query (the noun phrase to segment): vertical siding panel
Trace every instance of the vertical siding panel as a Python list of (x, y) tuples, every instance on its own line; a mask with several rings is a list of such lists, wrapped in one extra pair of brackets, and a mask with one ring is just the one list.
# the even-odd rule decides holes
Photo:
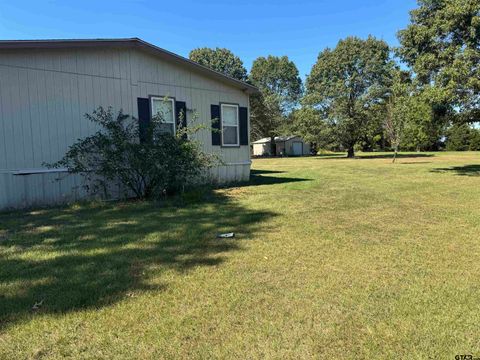
[(7, 192), (7, 186), (6, 182), (7, 174), (5, 174), (0, 172), (0, 209), (3, 209), (7, 207), (8, 205), (7, 199), (7, 195), (6, 190)]
[[(190, 90), (190, 106), (193, 110), (192, 117), (195, 116), (197, 117), (195, 126), (200, 124), (203, 123), (203, 115), (204, 117), (203, 110), (204, 112), (200, 99), (198, 98), (199, 94), (197, 93)], [(197, 141), (201, 141), (203, 145), (204, 143), (202, 140), (204, 130), (200, 130), (200, 131), (195, 134), (194, 135), (194, 139)]]
[(35, 176), (20, 176), (16, 176), (18, 182), (22, 183), (22, 201), (24, 205), (25, 206), (30, 207), (34, 205), (35, 205), (35, 194)]
[(120, 78), (125, 79), (129, 78), (129, 61), (128, 52), (126, 51), (120, 51), (119, 49), (118, 53), (119, 59), (120, 73)]
[(84, 72), (84, 65), (82, 59), (80, 50), (75, 50), (71, 52), (73, 52), (76, 64), (76, 73), (79, 74), (83, 74)]
[(112, 59), (112, 65), (113, 77), (117, 78), (117, 79), (121, 78), (120, 61), (120, 56), (118, 50), (114, 49), (112, 51), (111, 49)]
[(32, 133), (33, 161), (33, 168), (41, 167), (44, 160), (43, 148), (42, 143), (41, 130), (43, 125), (41, 119), (39, 108), (40, 101), (39, 100), (37, 85), (38, 83), (38, 71), (34, 70), (28, 70), (27, 75), (28, 97), (29, 95), (30, 112), (29, 114), (31, 123)]
[(157, 61), (156, 61), (154, 65), (155, 68), (153, 80), (154, 81), (157, 83), (161, 83), (161, 79), (163, 71), (162, 70), (162, 63)]
[(34, 68), (40, 70), (44, 70), (45, 68), (45, 52), (41, 50), (37, 50), (35, 53), (34, 58), (35, 62), (34, 63)]
[(134, 112), (132, 111), (130, 99), (131, 98), (130, 94), (130, 87), (128, 82), (124, 80), (120, 80), (122, 81), (119, 81), (120, 91), (120, 95), (122, 107), (126, 113), (132, 116), (135, 116)]
[(31, 176), (24, 176), (27, 189), (26, 190), (26, 195), (27, 193), (26, 199), (30, 206), (38, 206), (44, 204), (44, 195), (43, 186), (40, 186), (41, 182), (39, 182), (41, 175), (33, 175)]
[(65, 143), (63, 152), (57, 155), (60, 159), (63, 156), (68, 148), (76, 139), (77, 130), (76, 128), (75, 119), (72, 115), (72, 106), (74, 99), (72, 95), (71, 86), (71, 81), (74, 77), (70, 74), (61, 74), (62, 88), (61, 86), (63, 109), (61, 119), (65, 127)]
[(9, 174), (0, 174), (0, 188), (3, 190), (0, 190), (0, 198), (1, 200), (0, 204), (0, 208), (3, 209), (9, 208), (13, 206), (10, 200), (11, 194), (10, 182), (9, 182), (11, 175)]
[(49, 131), (46, 139), (49, 143), (50, 153), (48, 161), (52, 161), (60, 151), (59, 140), (60, 137), (57, 119), (57, 114), (56, 97), (55, 90), (56, 88), (54, 74), (56, 73), (51, 72), (47, 72), (45, 75), (45, 86), (46, 108), (46, 120), (50, 126)]
[(199, 106), (201, 112), (200, 114), (202, 123), (206, 123), (207, 128), (201, 131), (201, 139), (203, 146), (205, 152), (212, 153), (219, 153), (219, 148), (217, 147), (214, 148), (212, 145), (211, 124), (211, 104), (218, 104), (218, 99), (215, 99), (209, 92), (205, 91), (195, 90), (191, 90), (198, 94), (198, 98)]
[(96, 98), (98, 105), (98, 106), (102, 106), (104, 109), (108, 109), (108, 108), (113, 106), (113, 105), (110, 100), (110, 94), (111, 92), (107, 88), (106, 79), (101, 77), (97, 78), (98, 84), (98, 92)]
[(158, 62), (157, 67), (157, 79), (158, 83), (166, 83), (166, 72), (165, 63), (163, 62)]
[(80, 137), (84, 137), (90, 134), (88, 121), (85, 117), (85, 113), (87, 113), (88, 103), (87, 104), (86, 92), (90, 91), (89, 82), (89, 77), (82, 75), (80, 75), (78, 81), (78, 93), (79, 111), (78, 115), (81, 129)]
[(51, 131), (54, 131), (50, 116), (49, 109), (49, 101), (47, 97), (47, 79), (48, 73), (40, 70), (41, 71), (37, 71), (37, 77), (36, 86), (38, 98), (38, 121), (40, 125), (39, 138), (41, 139), (42, 147), (42, 161), (51, 161), (52, 157), (53, 150), (52, 145), (50, 141)]
[(54, 84), (55, 88), (54, 92), (55, 96), (56, 120), (56, 125), (58, 129), (58, 137), (57, 141), (58, 145), (58, 152), (54, 155), (55, 159), (52, 161), (56, 161), (60, 159), (66, 151), (69, 137), (69, 132), (70, 122), (65, 117), (65, 107), (67, 106), (64, 101), (64, 74), (60, 73), (54, 73)]
[(83, 59), (83, 68), (84, 74), (93, 75), (95, 75), (95, 65), (97, 61), (95, 52), (94, 51), (90, 52), (85, 52), (81, 51), (79, 54), (79, 59)]
[(102, 78), (101, 81), (102, 96), (102, 100), (101, 102), (105, 108), (112, 107), (114, 114), (119, 110), (115, 105), (114, 98), (114, 85), (113, 80), (104, 78)]
[[(6, 113), (4, 109), (5, 105), (4, 103), (6, 100), (6, 82), (4, 74), (5, 70), (1, 65), (0, 68), (0, 142), (1, 140), (0, 149), (0, 169), (7, 169), (7, 158), (8, 154), (7, 149), (7, 121)], [(3, 200), (5, 202), (5, 195), (4, 193), (0, 199), (0, 208)], [(4, 186), (2, 178), (2, 174), (0, 172), (0, 185)]]
[(115, 79), (113, 80), (114, 84), (113, 83), (114, 87), (113, 100), (114, 106), (117, 112), (121, 110), (125, 113), (128, 113), (125, 108), (125, 107), (122, 101), (121, 81), (119, 79)]
[(65, 72), (71, 73), (75, 73), (79, 70), (77, 70), (76, 61), (76, 57), (75, 52), (69, 49), (65, 49), (61, 51), (61, 60), (62, 58), (61, 70)]
[(102, 52), (101, 60), (102, 59), (104, 64), (105, 70), (103, 73), (103, 76), (106, 76), (111, 78), (115, 77), (115, 66), (114, 55), (113, 50), (109, 49), (107, 49)]
[(72, 136), (72, 142), (74, 142), (79, 138), (83, 137), (82, 134), (82, 123), (81, 125), (82, 120), (79, 115), (80, 108), (79, 101), (79, 75), (73, 75), (69, 77), (70, 81), (69, 83), (70, 93), (71, 98), (70, 99), (70, 103), (71, 105), (70, 110), (70, 114), (69, 116), (72, 122), (73, 133)]
[[(92, 108), (90, 112), (90, 113), (97, 108), (102, 105), (101, 102), (101, 92), (100, 79), (97, 77), (91, 77), (92, 85), (93, 89), (92, 93), (91, 102), (88, 103), (92, 105)], [(95, 132), (98, 130), (98, 125), (94, 124), (90, 122), (90, 124)]]
[(22, 121), (21, 98), (22, 95), (20, 91), (19, 84), (20, 77), (18, 69), (12, 69), (10, 73), (11, 75), (9, 78), (8, 83), (10, 86), (10, 106), (11, 104), (10, 119), (13, 124), (12, 148), (14, 149), (14, 167), (19, 168), (23, 168), (26, 166), (25, 155), (25, 150), (24, 125)]
[(130, 76), (131, 84), (136, 85), (139, 79), (140, 70), (139, 67), (139, 56), (134, 51), (130, 50), (128, 50), (129, 54)]

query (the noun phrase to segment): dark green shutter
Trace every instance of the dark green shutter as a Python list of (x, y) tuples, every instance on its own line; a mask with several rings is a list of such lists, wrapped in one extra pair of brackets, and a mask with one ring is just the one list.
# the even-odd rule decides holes
[(211, 107), (211, 113), (212, 125), (211, 123), (212, 131), (212, 145), (215, 146), (221, 146), (221, 122), (220, 107), (221, 106), (212, 104)]
[(141, 143), (146, 142), (147, 138), (148, 129), (150, 122), (150, 102), (148, 98), (137, 98), (138, 115), (139, 127), (139, 135)]
[(240, 107), (239, 110), (239, 129), (240, 145), (248, 145), (249, 132), (248, 125), (248, 109), (245, 107)]

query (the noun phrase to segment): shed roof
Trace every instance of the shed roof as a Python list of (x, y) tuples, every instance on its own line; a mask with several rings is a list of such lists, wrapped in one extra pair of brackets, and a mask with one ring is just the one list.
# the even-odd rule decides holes
[[(295, 135), (292, 135), (288, 136), (278, 136), (274, 138), (275, 142), (281, 142), (288, 141), (295, 138), (299, 138), (299, 136)], [(263, 138), (256, 141), (252, 142), (252, 144), (259, 144), (270, 143), (271, 139), (270, 137), (266, 137), (268, 138)]]
[(137, 38), (119, 38), (115, 39), (56, 39), (34, 40), (0, 40), (0, 50), (5, 49), (21, 49), (62, 48), (103, 47), (109, 47), (107, 46), (134, 48), (141, 49), (161, 58), (179, 62), (185, 66), (204, 75), (229, 84), (249, 94), (256, 93), (259, 91), (255, 86), (228, 76), (199, 64), (191, 60)]

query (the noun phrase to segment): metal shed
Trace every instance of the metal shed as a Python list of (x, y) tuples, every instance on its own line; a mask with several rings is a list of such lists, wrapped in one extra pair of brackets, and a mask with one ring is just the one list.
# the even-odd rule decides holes
[[(274, 138), (275, 144), (275, 152), (274, 156), (301, 156), (310, 155), (311, 148), (310, 144), (305, 142), (301, 137), (293, 135), (289, 136), (278, 136)], [(263, 138), (252, 143), (253, 147), (253, 156), (272, 156), (271, 138)]]

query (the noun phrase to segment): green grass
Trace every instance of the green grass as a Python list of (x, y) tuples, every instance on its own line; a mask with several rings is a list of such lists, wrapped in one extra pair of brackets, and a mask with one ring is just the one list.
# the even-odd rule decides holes
[[(66, 208), (0, 214), (0, 359), (115, 358), (198, 358), (344, 358), (453, 359), (456, 354), (480, 354), (480, 153), (431, 154), (403, 154), (394, 165), (386, 154), (360, 154), (360, 159), (350, 160), (335, 156), (255, 160), (253, 181), (247, 185), (226, 189), (178, 204), (179, 199), (168, 205), (140, 203), (78, 205)], [(217, 232), (235, 231), (235, 239), (216, 239)], [(32, 310), (33, 304), (41, 302), (38, 310)]]

